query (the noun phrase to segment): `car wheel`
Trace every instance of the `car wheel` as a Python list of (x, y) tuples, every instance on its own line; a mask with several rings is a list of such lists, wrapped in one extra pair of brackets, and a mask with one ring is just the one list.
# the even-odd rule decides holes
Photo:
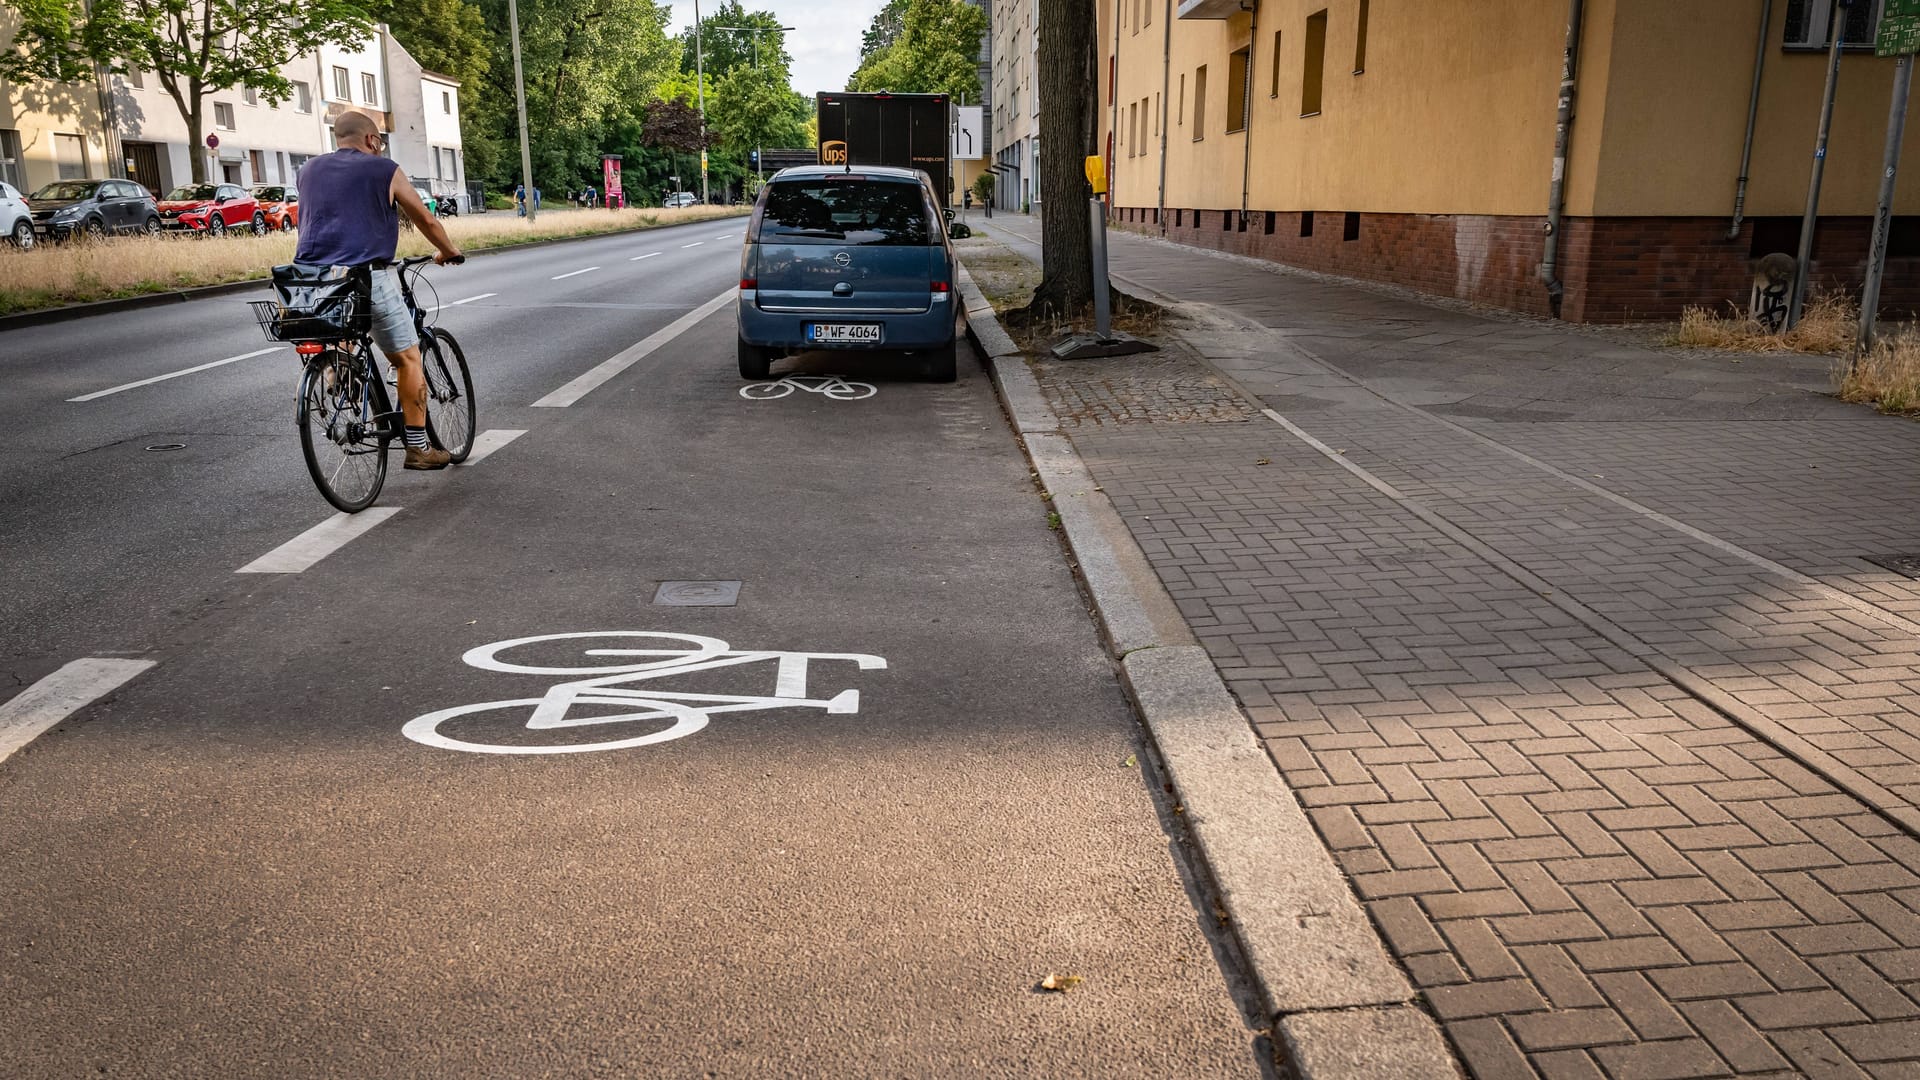
[(84, 226), (85, 236), (90, 240), (97, 240), (103, 238), (107, 235), (107, 230), (103, 220), (96, 217), (88, 219)]
[(261, 235), (265, 234), (267, 222), (266, 215), (260, 211), (256, 211), (253, 216), (251, 222), (251, 231), (256, 235)]
[(957, 377), (957, 340), (926, 354), (926, 376), (930, 381), (944, 383), (954, 382)]
[(226, 230), (226, 224), (223, 218), (217, 214), (213, 214), (208, 217), (207, 234), (213, 236), (222, 236)]
[(30, 220), (23, 218), (16, 222), (11, 230), (10, 239), (15, 246), (24, 250), (31, 249), (35, 242), (35, 234)]
[(737, 348), (738, 370), (741, 377), (748, 380), (759, 381), (768, 379), (772, 359), (770, 350), (739, 340)]
[(157, 237), (161, 235), (163, 230), (160, 218), (156, 216), (149, 216), (144, 223), (143, 228), (143, 232), (150, 237)]

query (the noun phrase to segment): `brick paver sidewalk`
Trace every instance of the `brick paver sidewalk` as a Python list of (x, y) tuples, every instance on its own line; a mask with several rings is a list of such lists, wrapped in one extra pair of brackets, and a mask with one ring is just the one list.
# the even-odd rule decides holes
[[(1603, 335), (1454, 311), (1308, 276), (1276, 274), (1163, 244), (1115, 236), (1115, 271), (1170, 298), (1202, 300), (1242, 317), (1184, 322), (1189, 351), (1144, 360), (1034, 365), (1083, 458), (1118, 508), (1470, 1068), (1479, 1076), (1920, 1076), (1920, 707), (1920, 591), (1862, 558), (1920, 551), (1920, 428), (1820, 397), (1825, 365), (1802, 358), (1732, 362), (1654, 352)], [(988, 226), (1018, 249), (1029, 220)], [(1202, 353), (1258, 401), (1213, 376)]]

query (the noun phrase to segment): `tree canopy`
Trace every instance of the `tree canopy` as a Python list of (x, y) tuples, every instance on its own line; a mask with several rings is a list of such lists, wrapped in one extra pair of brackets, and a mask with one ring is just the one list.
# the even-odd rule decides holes
[(846, 87), (857, 92), (942, 93), (979, 101), (978, 56), (988, 20), (979, 8), (962, 0), (891, 0), (873, 20), (863, 37), (861, 63)]

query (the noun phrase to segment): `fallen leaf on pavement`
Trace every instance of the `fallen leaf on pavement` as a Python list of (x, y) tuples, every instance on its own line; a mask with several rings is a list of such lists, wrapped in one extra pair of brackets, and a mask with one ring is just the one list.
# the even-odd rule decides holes
[(1122, 764), (1125, 767), (1131, 768), (1137, 766), (1137, 755), (1133, 754), (1129, 754)]
[(1262, 466), (1270, 464), (1271, 460), (1268, 458), (1260, 458), (1253, 463), (1257, 466)]
[(1039, 985), (1042, 990), (1064, 994), (1082, 982), (1082, 977), (1075, 975), (1056, 976), (1053, 972), (1049, 972)]

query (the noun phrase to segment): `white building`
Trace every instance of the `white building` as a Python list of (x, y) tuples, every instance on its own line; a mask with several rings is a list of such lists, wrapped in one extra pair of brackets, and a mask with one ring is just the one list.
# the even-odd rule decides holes
[(110, 113), (122, 169), (94, 168), (89, 175), (125, 175), (159, 195), (192, 181), (191, 153), (198, 152), (207, 160), (207, 179), (245, 185), (289, 182), (301, 163), (319, 151), (326, 136), (321, 110), (317, 106), (315, 73), (310, 58), (287, 65), (281, 71), (293, 83), (293, 95), (285, 101), (270, 102), (249, 88), (217, 92), (206, 96), (203, 130), (218, 146), (189, 147), (187, 123), (151, 71), (111, 76)]
[(465, 194), (465, 165), (461, 136), (458, 80), (423, 69), (392, 35), (384, 35), (386, 71), (390, 81), (392, 100), (389, 115), (389, 154), (418, 186), (425, 185), (436, 197), (453, 197), (462, 213), (469, 211)]

